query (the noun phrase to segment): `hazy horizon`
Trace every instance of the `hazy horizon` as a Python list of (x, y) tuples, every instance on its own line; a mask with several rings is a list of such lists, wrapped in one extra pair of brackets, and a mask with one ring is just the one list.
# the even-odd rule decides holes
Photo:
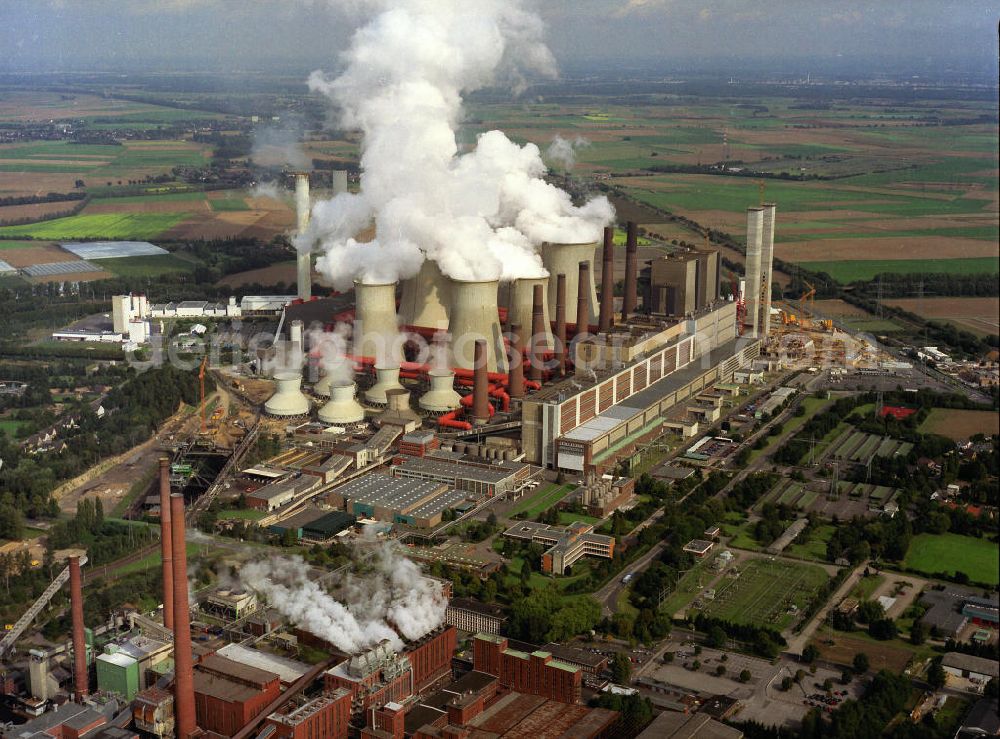
[[(804, 0), (767, 7), (744, 0), (553, 0), (531, 3), (546, 23), (546, 39), (564, 73), (619, 70), (702, 71), (733, 75), (770, 72), (859, 76), (930, 75), (996, 80), (997, 68), (997, 14), (990, 3), (917, 0), (903, 4)], [(338, 55), (362, 17), (357, 11), (362, 0), (258, 0), (252, 3), (225, 0), (7, 0), (6, 22), (0, 30), (0, 73), (91, 71), (142, 72), (198, 71), (223, 74), (239, 71), (265, 71), (295, 75), (318, 67), (332, 69), (338, 65)]]

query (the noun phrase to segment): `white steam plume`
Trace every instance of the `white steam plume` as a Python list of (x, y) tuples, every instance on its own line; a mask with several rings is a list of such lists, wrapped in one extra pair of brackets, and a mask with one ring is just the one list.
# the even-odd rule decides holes
[(590, 145), (589, 141), (578, 135), (573, 141), (556, 134), (545, 153), (545, 158), (555, 169), (565, 172), (572, 170), (576, 162), (576, 150)]
[(329, 332), (319, 329), (311, 329), (306, 332), (306, 340), (309, 347), (310, 355), (317, 356), (319, 367), (323, 370), (325, 375), (333, 375), (333, 385), (353, 382), (354, 377), (353, 364), (347, 357), (348, 341), (351, 329), (349, 325), (344, 323), (337, 323), (333, 331)]
[[(376, 14), (356, 32), (344, 59), (347, 68), (333, 80), (316, 71), (309, 79), (310, 87), (327, 95), (339, 108), (343, 127), (363, 132), (359, 194), (343, 194), (314, 207), (309, 230), (298, 239), (297, 248), (309, 250), (316, 244), (323, 253), (316, 266), (339, 290), (349, 289), (352, 278), (373, 283), (413, 277), (426, 257), (436, 262), (444, 274), (457, 279), (513, 279), (546, 275), (536, 248), (542, 241), (596, 241), (614, 211), (603, 196), (577, 208), (567, 194), (542, 180), (547, 170), (537, 145), (516, 146), (499, 130), (481, 134), (474, 149), (459, 156), (455, 130), (460, 119), (462, 95), (491, 84), (521, 80), (518, 68), (547, 73), (554, 71), (553, 57), (542, 41), (541, 19), (523, 8), (521, 0), (394, 0), (355, 0), (351, 4)], [(358, 243), (352, 236), (373, 223), (377, 236), (371, 243)]]
[(300, 557), (276, 557), (244, 566), (240, 576), (243, 584), (266, 598), (268, 603), (300, 627), (328, 641), (347, 653), (355, 653), (375, 645), (382, 639), (389, 639), (394, 649), (402, 647), (402, 639), (416, 640), (443, 624), (447, 600), (438, 584), (422, 576), (419, 567), (404, 556), (398, 544), (389, 542), (371, 547), (358, 547), (353, 552), (354, 565), (359, 574), (348, 574), (333, 595), (308, 578), (308, 567)]
[(267, 167), (280, 167), (287, 166), (297, 170), (311, 169), (311, 161), (303, 149), (300, 141), (302, 127), (298, 122), (293, 121), (281, 126), (270, 126), (259, 128), (254, 131), (253, 144), (250, 157), (256, 165)]

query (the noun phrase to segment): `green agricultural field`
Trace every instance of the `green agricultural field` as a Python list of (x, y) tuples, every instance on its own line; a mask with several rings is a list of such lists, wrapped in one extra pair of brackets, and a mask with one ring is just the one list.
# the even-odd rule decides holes
[(995, 434), (1000, 423), (1000, 416), (994, 411), (982, 411), (959, 409), (934, 408), (918, 428), (921, 432), (943, 435), (956, 441), (969, 438), (977, 434), (991, 435)]
[(704, 611), (707, 615), (738, 623), (743, 623), (774, 628), (780, 631), (792, 625), (796, 618), (790, 611), (793, 605), (800, 610), (806, 606), (828, 579), (827, 572), (815, 565), (792, 563), (775, 560), (755, 559), (741, 565), (739, 578), (725, 577), (717, 586), (714, 600), (706, 602)]
[(992, 257), (975, 258), (916, 260), (858, 260), (801, 262), (804, 268), (817, 272), (824, 272), (837, 281), (844, 284), (857, 281), (870, 281), (881, 273), (908, 274), (993, 274), (1000, 271), (1000, 260)]
[(789, 555), (802, 558), (826, 562), (827, 544), (835, 531), (835, 526), (823, 524), (817, 527), (803, 540), (800, 535), (785, 551)]
[(11, 249), (23, 249), (32, 248), (44, 245), (46, 242), (34, 240), (8, 240), (0, 240), (0, 251)]
[(191, 272), (197, 266), (172, 254), (165, 255), (154, 255), (100, 260), (98, 265), (120, 277), (154, 277), (165, 274)]
[(996, 585), (1000, 579), (1000, 561), (997, 543), (988, 540), (947, 533), (938, 535), (930, 534), (919, 534), (913, 538), (904, 560), (904, 566), (925, 574), (964, 572), (972, 581), (992, 585)]
[(176, 192), (151, 192), (147, 194), (116, 197), (100, 197), (92, 200), (90, 205), (140, 204), (155, 202), (196, 202), (205, 199), (205, 192), (189, 190)]
[(208, 200), (212, 210), (217, 212), (236, 211), (245, 211), (250, 209), (243, 198), (233, 197), (231, 198)]
[(154, 239), (187, 218), (185, 213), (123, 213), (121, 214), (79, 215), (31, 224), (4, 227), (0, 228), (0, 238), (9, 237), (30, 237), (49, 240), (94, 239), (132, 239), (143, 240)]
[(537, 490), (524, 496), (515, 508), (510, 511), (509, 516), (514, 516), (521, 513), (526, 514), (528, 518), (532, 518), (553, 506), (574, 489), (575, 485), (559, 485), (553, 483), (541, 486)]

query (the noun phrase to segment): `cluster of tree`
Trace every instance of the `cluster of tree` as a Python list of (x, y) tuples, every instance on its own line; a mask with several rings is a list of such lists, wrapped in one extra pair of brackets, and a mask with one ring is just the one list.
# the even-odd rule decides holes
[(511, 606), (508, 632), (511, 637), (535, 644), (539, 644), (551, 641), (560, 642), (568, 641), (577, 635), (594, 629), (601, 618), (601, 609), (597, 601), (588, 596), (563, 597), (554, 586), (534, 590), (524, 597), (515, 600)]
[(798, 735), (804, 739), (875, 739), (881, 736), (889, 721), (905, 707), (910, 696), (911, 686), (908, 678), (883, 670), (876, 674), (867, 688), (862, 699), (846, 701), (834, 711), (828, 722), (819, 709), (813, 709), (805, 716)]
[(55, 523), (49, 532), (47, 545), (52, 551), (74, 547), (81, 547), (87, 549), (89, 562), (94, 565), (100, 565), (113, 561), (138, 548), (155, 540), (153, 528), (143, 524), (107, 520), (104, 515), (103, 506), (99, 498), (81, 500), (78, 504), (77, 511), (73, 518)]
[(0, 227), (5, 226), (14, 226), (45, 222), (46, 221), (69, 217), (79, 213), (90, 203), (90, 198), (85, 196), (83, 199), (64, 199), (75, 201), (73, 205), (62, 210), (48, 212), (32, 216), (25, 216), (17, 218), (0, 219)]
[(0, 197), (0, 208), (4, 207), (45, 203), (84, 200), (87, 196), (83, 193), (76, 192), (66, 193), (50, 192), (43, 195), (17, 196), (10, 196)]
[(614, 736), (626, 738), (638, 736), (653, 719), (653, 709), (650, 700), (638, 695), (619, 695), (608, 693), (601, 693), (591, 701), (590, 706), (618, 711), (620, 715), (619, 721), (614, 730)]
[(750, 652), (759, 656), (769, 659), (776, 657), (787, 644), (785, 640), (778, 631), (770, 628), (749, 624), (739, 624), (698, 613), (690, 620), (692, 625), (699, 631), (707, 633), (717, 627), (723, 631), (728, 638), (745, 644)]
[(945, 643), (945, 652), (959, 652), (979, 657), (1000, 661), (1000, 643), (987, 643), (983, 644), (971, 642), (958, 641), (952, 638), (948, 638)]
[(884, 273), (871, 280), (858, 281), (852, 284), (856, 291), (869, 298), (876, 294), (876, 284), (881, 281), (881, 293), (884, 299), (913, 297), (914, 286), (920, 283), (925, 283), (936, 296), (974, 296), (995, 297), (1000, 289), (1000, 275), (994, 272), (977, 274), (926, 273)]
[(476, 543), (483, 541), (497, 533), (500, 529), (496, 516), (491, 512), (486, 521), (473, 520), (465, 524), (461, 532), (461, 536), (465, 541)]
[(827, 544), (827, 559), (832, 562), (840, 558), (848, 559), (854, 565), (869, 559), (887, 559), (897, 561), (903, 559), (909, 546), (912, 533), (912, 526), (907, 516), (901, 515), (891, 518), (881, 518), (866, 520), (858, 516), (843, 525), (834, 519), (835, 530)]

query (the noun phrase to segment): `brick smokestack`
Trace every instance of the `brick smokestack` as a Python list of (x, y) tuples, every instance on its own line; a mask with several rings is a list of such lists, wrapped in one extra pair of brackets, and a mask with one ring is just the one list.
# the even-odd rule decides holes
[(474, 367), (473, 402), (472, 410), (473, 422), (479, 425), (485, 424), (489, 419), (488, 375), (487, 362), (487, 348), (485, 339), (477, 339), (475, 343)]
[[(588, 291), (583, 287), (578, 287), (577, 310), (575, 332), (575, 336), (581, 336), (589, 333), (589, 314), (590, 308)], [(582, 260), (579, 264), (579, 270), (578, 285), (586, 286), (589, 281), (590, 265)]]
[(509, 374), (509, 394), (511, 398), (523, 398), (525, 393), (523, 359), (525, 348), (523, 331), (521, 324), (513, 324), (510, 329), (511, 360)]
[(567, 282), (565, 274), (561, 273), (557, 275), (555, 346), (560, 376), (566, 376), (566, 342), (567, 338), (566, 323), (566, 302)]
[(627, 221), (626, 260), (623, 307), (623, 320), (636, 311), (637, 297), (637, 224), (633, 221)]
[(546, 329), (544, 318), (544, 310), (543, 303), (544, 297), (542, 285), (538, 284), (533, 287), (532, 324), (531, 349), (531, 361), (528, 371), (530, 380), (541, 381), (543, 376), (543, 370)]
[(173, 494), (170, 498), (173, 554), (173, 600), (175, 683), (174, 687), (176, 739), (190, 739), (196, 731), (196, 719), (194, 695), (192, 649), (190, 630), (190, 616), (188, 599), (184, 499), (183, 494)]
[(86, 643), (83, 610), (82, 579), (80, 561), (80, 557), (75, 555), (69, 557), (71, 612), (72, 628), (72, 642), (74, 654), (74, 678), (75, 700), (81, 704), (89, 693), (89, 686)]
[(613, 319), (613, 309), (614, 269), (613, 263), (614, 255), (614, 227), (604, 227), (603, 264), (601, 282), (601, 291), (599, 315), (599, 331), (603, 333), (611, 330)]
[(173, 629), (173, 560), (170, 501), (169, 459), (162, 456), (159, 460), (159, 480), (161, 531), (161, 547), (163, 594), (163, 620), (165, 628)]

